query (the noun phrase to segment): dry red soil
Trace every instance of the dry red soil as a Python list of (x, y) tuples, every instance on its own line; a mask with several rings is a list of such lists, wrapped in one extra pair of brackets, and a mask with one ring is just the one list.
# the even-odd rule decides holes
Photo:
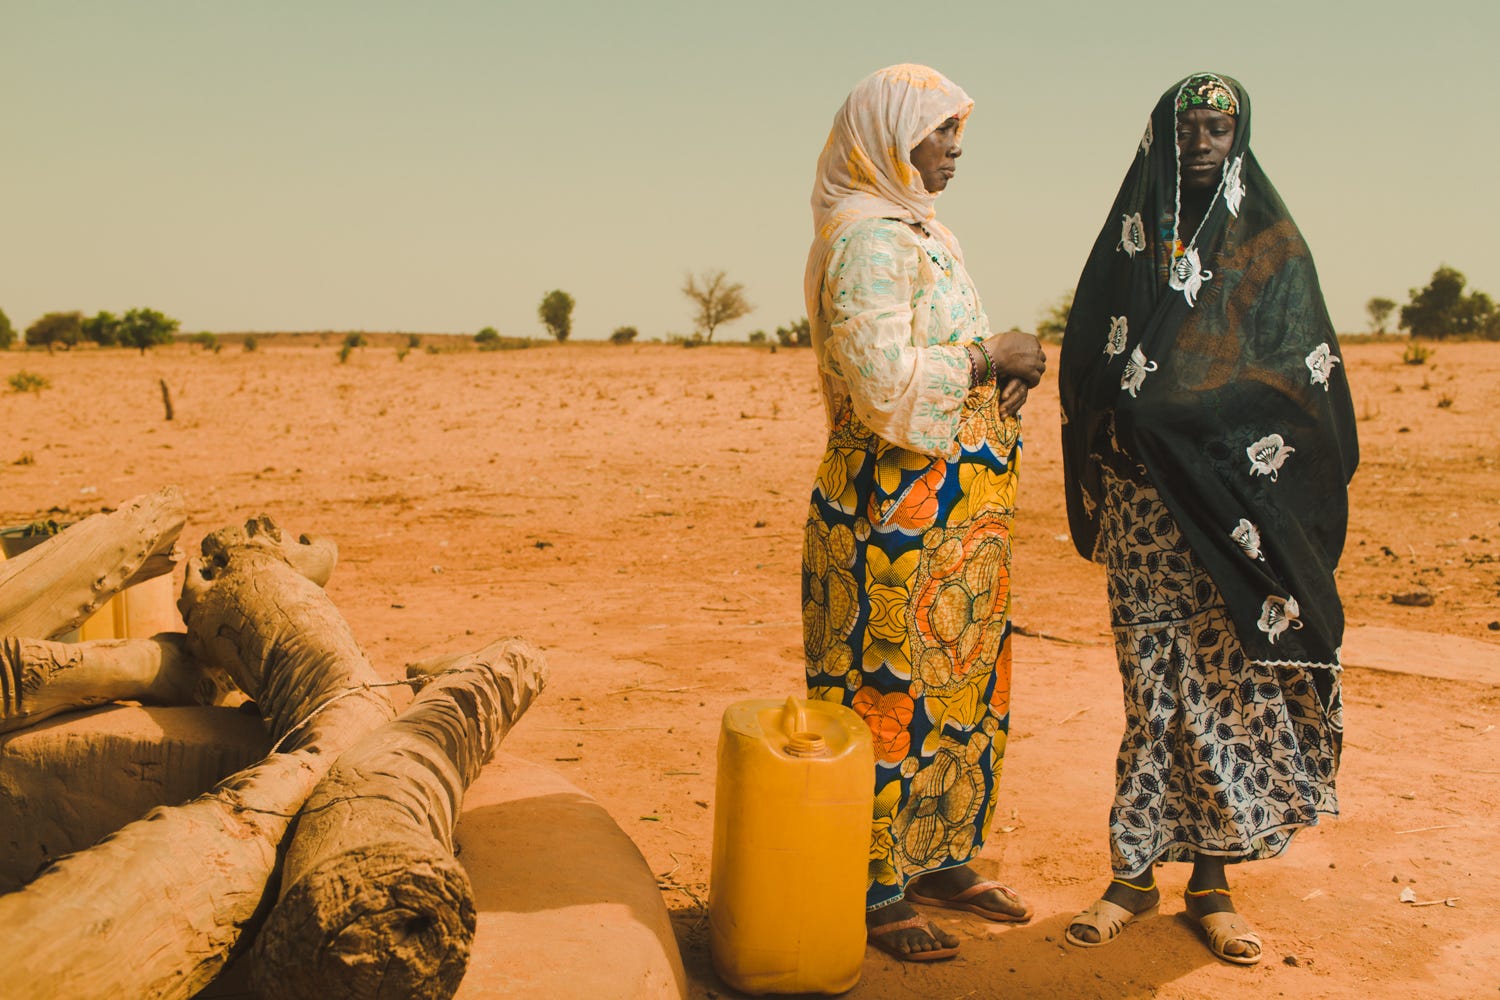
[[(380, 671), (396, 679), (406, 662), (520, 633), (548, 650), (552, 684), (507, 741), (507, 750), (548, 765), (599, 799), (647, 856), (673, 914), (695, 998), (735, 996), (711, 972), (705, 924), (716, 742), (723, 708), (737, 700), (802, 692), (798, 561), (807, 496), (824, 437), (809, 352), (745, 347), (576, 344), (487, 353), (361, 348), (340, 364), (337, 342), (262, 340), (258, 351), (169, 348), (152, 351), (0, 352), (0, 524), (90, 513), (173, 482), (186, 490), (190, 513), (182, 547), (192, 552), (206, 532), (264, 511), (290, 530), (333, 537), (342, 556), (328, 589)], [(1266, 938), (1265, 961), (1250, 970), (1218, 963), (1180, 916), (1183, 866), (1161, 868), (1163, 911), (1108, 948), (1082, 952), (1062, 942), (1068, 918), (1098, 895), (1107, 876), (1105, 823), (1122, 714), (1099, 568), (1076, 557), (1065, 533), (1055, 385), (1049, 380), (1028, 402), (1014, 573), (1017, 639), (1012, 726), (996, 823), (980, 866), (1016, 886), (1037, 908), (1031, 924), (999, 928), (969, 916), (936, 917), (964, 939), (960, 958), (933, 966), (906, 966), (872, 950), (853, 998), (1118, 997), (1497, 997), (1500, 978), (1500, 436), (1492, 409), (1500, 389), (1500, 344), (1440, 344), (1424, 365), (1404, 365), (1399, 342), (1347, 347), (1364, 458), (1353, 486), (1350, 534), (1340, 578), (1352, 631), (1345, 648), (1346, 750), (1339, 784), (1344, 815), (1302, 835), (1284, 857), (1233, 872), (1237, 901)], [(24, 369), (51, 381), (39, 394), (5, 392), (5, 380)], [(159, 379), (170, 387), (176, 419), (164, 421)], [(1431, 604), (1395, 603), (1421, 592)]]

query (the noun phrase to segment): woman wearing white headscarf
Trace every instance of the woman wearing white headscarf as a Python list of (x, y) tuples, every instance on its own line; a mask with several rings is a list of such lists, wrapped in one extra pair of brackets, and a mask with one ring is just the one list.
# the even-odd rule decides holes
[(1009, 717), (1009, 568), (1020, 437), (1019, 409), (1046, 369), (1036, 338), (1022, 333), (992, 334), (955, 236), (936, 220), (934, 202), (953, 176), (972, 102), (958, 86), (926, 66), (898, 65), (877, 71), (858, 84), (840, 109), (818, 164), (812, 200), (815, 234), (805, 275), (805, 296), (830, 430), (811, 498), (803, 548), (803, 621), (809, 696), (845, 703), (866, 720), (874, 736), (876, 798), (867, 900), (870, 942), (904, 960), (928, 961), (956, 955), (958, 940), (918, 915), (911, 903), (966, 910), (996, 921), (1025, 921), (1031, 910), (1013, 891), (970, 870), (993, 817)]

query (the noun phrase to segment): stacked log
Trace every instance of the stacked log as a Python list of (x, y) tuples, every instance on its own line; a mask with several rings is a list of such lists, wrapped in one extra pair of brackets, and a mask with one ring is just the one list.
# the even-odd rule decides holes
[(343, 619), (321, 589), (286, 560), (279, 534), (254, 521), (243, 529), (225, 529), (203, 540), (203, 557), (189, 562), (182, 605), (192, 655), (224, 671), (258, 704), (280, 749), (187, 805), (157, 809), (88, 850), (63, 859), (23, 889), (0, 898), (0, 922), (10, 930), (0, 938), (0, 993), (15, 998), (191, 997), (221, 970), (271, 900), (268, 890), (288, 825), (330, 765), (365, 733), (393, 718), (393, 707)]
[(17, 730), (64, 712), (127, 700), (157, 705), (224, 705), (232, 699), (234, 689), (215, 674), (201, 671), (187, 652), (186, 639), (182, 634), (163, 633), (148, 639), (102, 640), (80, 643), (67, 643), (7, 636), (0, 638), (0, 734)]
[(420, 666), (409, 672), (419, 675), (440, 669), (405, 712), (346, 751), (306, 802), (286, 856), (280, 898), (257, 938), (250, 980), (262, 997), (286, 1000), (318, 1000), (339, 996), (423, 1000), (452, 997), (465, 973), (475, 927), (475, 910), (469, 878), (454, 856), (454, 830), (464, 792), (544, 684), (545, 664), (541, 652), (521, 639), (500, 641), (460, 660)]
[(266, 516), (211, 533), (188, 565), (179, 606), (187, 631), (127, 640), (64, 644), (42, 638), (73, 628), (122, 588), (171, 569), (183, 519), (179, 492), (172, 487), (87, 520), (0, 567), (0, 734), (67, 711), (123, 700), (159, 704), (231, 704), (251, 698), (272, 739), (271, 754), (186, 804), (156, 808), (88, 849), (63, 857), (23, 888), (0, 897), (0, 994), (10, 998), (189, 998), (204, 987), (260, 933), (250, 974), (264, 997), (452, 997), (463, 977), (476, 922), (472, 889), (454, 854), (454, 830), (465, 790), (543, 686), (546, 670), (541, 652), (521, 639), (502, 640), (471, 654), (429, 661), (408, 670), (422, 691), (400, 718), (341, 615), (322, 591), (338, 554), (330, 541), (287, 535)]

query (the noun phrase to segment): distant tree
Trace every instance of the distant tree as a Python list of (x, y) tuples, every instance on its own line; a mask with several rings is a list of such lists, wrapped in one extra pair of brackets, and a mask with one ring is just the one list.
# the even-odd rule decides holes
[(71, 312), (56, 312), (45, 314), (27, 328), (25, 335), (27, 345), (45, 346), (50, 354), (57, 344), (69, 349), (79, 342), (81, 336), (82, 316), (78, 311)]
[(710, 342), (717, 327), (742, 317), (753, 311), (753, 307), (744, 297), (743, 284), (730, 282), (723, 270), (705, 272), (697, 276), (688, 273), (681, 291), (695, 307), (694, 320), (696, 329), (702, 332), (706, 342)]
[(0, 309), (0, 350), (8, 350), (14, 345), (16, 338), (15, 331), (10, 321), (4, 312)]
[(201, 347), (206, 351), (211, 351), (217, 354), (221, 347), (218, 338), (214, 333), (208, 331), (204, 331), (193, 335), (190, 339), (192, 343), (196, 344)]
[(1462, 335), (1488, 332), (1496, 311), (1494, 303), (1486, 293), (1477, 290), (1465, 295), (1463, 291), (1467, 279), (1461, 272), (1445, 265), (1436, 269), (1427, 287), (1410, 290), (1411, 303), (1401, 307), (1399, 326), (1410, 331), (1412, 336), (1438, 339), (1453, 335)]
[(420, 335), (416, 334), (408, 334), (407, 346), (410, 350), (421, 346), (422, 340)]
[(1036, 329), (1036, 336), (1043, 341), (1061, 341), (1065, 333), (1073, 302), (1074, 293), (1070, 290), (1061, 295), (1057, 300), (1044, 311)]
[(552, 290), (545, 295), (538, 307), (538, 314), (541, 321), (551, 334), (560, 342), (567, 341), (571, 331), (571, 315), (575, 304), (572, 296), (562, 290)]
[(762, 344), (767, 342), (768, 336), (764, 330), (758, 329), (750, 332), (747, 336), (747, 341), (752, 344)]
[(367, 341), (363, 333), (357, 331), (346, 334), (342, 345), (351, 349), (363, 347), (367, 345)]
[(475, 342), (482, 349), (492, 349), (500, 342), (500, 335), (495, 328), (487, 326), (476, 333), (474, 337)]
[(775, 332), (779, 345), (787, 347), (805, 347), (811, 345), (810, 324), (808, 318), (804, 317), (793, 321), (786, 327), (778, 326)]
[(120, 341), (120, 319), (108, 311), (101, 311), (94, 316), (82, 319), (81, 330), (83, 338), (103, 346), (113, 346)]
[(170, 343), (180, 324), (178, 320), (168, 317), (157, 310), (146, 308), (128, 310), (119, 322), (119, 342), (123, 345), (137, 348), (143, 356), (151, 346)]
[(1387, 333), (1386, 326), (1390, 316), (1397, 306), (1396, 302), (1390, 299), (1382, 297), (1373, 297), (1367, 301), (1365, 308), (1370, 319), (1370, 330), (1378, 336)]
[(636, 327), (632, 326), (622, 326), (613, 331), (610, 337), (611, 342), (617, 344), (627, 344), (632, 342), (638, 337), (638, 331)]

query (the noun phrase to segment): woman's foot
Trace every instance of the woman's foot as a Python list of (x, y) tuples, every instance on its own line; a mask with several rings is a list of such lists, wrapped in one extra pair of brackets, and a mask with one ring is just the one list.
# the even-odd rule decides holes
[(959, 939), (921, 917), (909, 903), (902, 901), (866, 913), (866, 920), (869, 943), (903, 961), (934, 961), (952, 957), (957, 954)]
[(1066, 940), (1081, 947), (1096, 947), (1114, 940), (1131, 920), (1156, 909), (1161, 899), (1153, 877), (1145, 886), (1115, 879), (1111, 881), (1101, 899), (1077, 916), (1067, 929)]
[(926, 874), (913, 879), (907, 886), (907, 899), (918, 904), (936, 906), (973, 912), (995, 922), (1023, 922), (1031, 918), (1032, 908), (1011, 889), (997, 882), (983, 879), (965, 864), (956, 867)]
[(1234, 964), (1249, 965), (1259, 962), (1262, 951), (1262, 942), (1247, 920), (1237, 913), (1227, 887), (1214, 887), (1203, 889), (1194, 889), (1191, 883), (1184, 895), (1186, 915), (1200, 927), (1206, 935), (1210, 949), (1215, 955)]

